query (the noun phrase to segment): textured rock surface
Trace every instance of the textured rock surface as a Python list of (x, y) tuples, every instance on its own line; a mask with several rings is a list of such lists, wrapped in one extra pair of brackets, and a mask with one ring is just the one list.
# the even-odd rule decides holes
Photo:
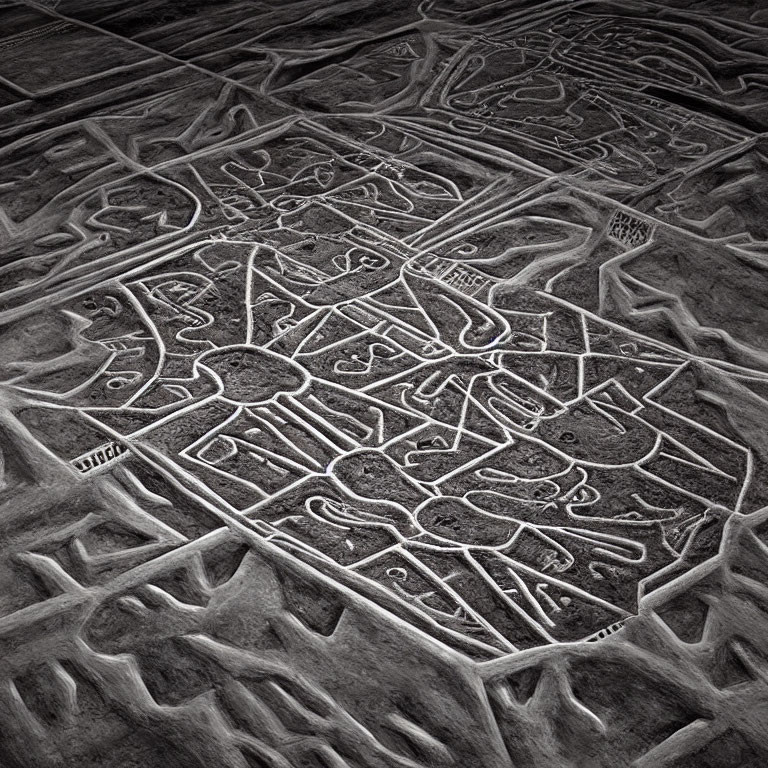
[(53, 0), (1, 1), (0, 18), (0, 767), (4, 768), (211, 768), (758, 768), (768, 761), (768, 191), (768, 13), (759, 2), (529, 0), (217, 0)]

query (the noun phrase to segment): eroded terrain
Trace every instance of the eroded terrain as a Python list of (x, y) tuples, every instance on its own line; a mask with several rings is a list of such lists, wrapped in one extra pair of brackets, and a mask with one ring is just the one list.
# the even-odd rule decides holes
[(768, 13), (760, 3), (427, 0), (168, 1), (0, 1), (0, 766), (9, 768), (211, 766), (226, 768), (758, 768), (768, 761), (768, 231)]

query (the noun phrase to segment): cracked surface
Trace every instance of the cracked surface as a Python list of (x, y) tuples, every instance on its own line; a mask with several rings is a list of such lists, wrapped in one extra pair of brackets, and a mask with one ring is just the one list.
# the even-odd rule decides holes
[(218, 766), (225, 768), (760, 768), (768, 757), (768, 355), (766, 181), (768, 14), (758, 3), (425, 0), (172, 1), (4, 0), (0, 8), (0, 758), (3, 768)]

